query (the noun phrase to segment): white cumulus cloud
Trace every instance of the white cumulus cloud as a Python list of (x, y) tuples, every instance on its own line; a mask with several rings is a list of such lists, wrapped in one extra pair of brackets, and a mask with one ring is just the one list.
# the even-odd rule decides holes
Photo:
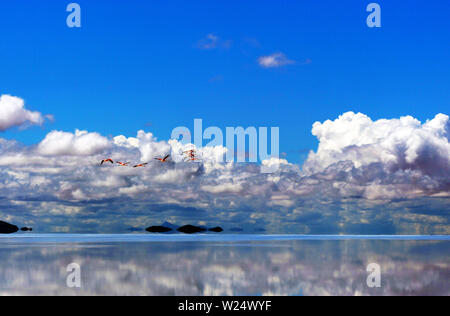
[(320, 177), (323, 183), (333, 183), (333, 189), (341, 196), (359, 196), (371, 199), (413, 198), (418, 196), (449, 195), (450, 183), (450, 154), (449, 131), (449, 116), (439, 113), (435, 118), (424, 123), (410, 116), (402, 117), (398, 119), (383, 119), (374, 121), (364, 114), (348, 112), (333, 121), (329, 120), (323, 123), (318, 122), (313, 125), (312, 133), (319, 139), (319, 146), (317, 152), (311, 152), (303, 167), (305, 174), (311, 177)]
[(110, 146), (110, 141), (106, 138), (97, 133), (89, 133), (86, 131), (75, 130), (77, 131), (74, 133), (58, 131), (51, 131), (38, 146), (38, 150), (40, 154), (50, 156), (61, 156), (65, 155), (70, 156), (88, 156), (97, 154), (102, 152)]
[(28, 125), (43, 125), (45, 118), (42, 114), (38, 112), (34, 112), (30, 111), (25, 108), (25, 102), (20, 98), (8, 95), (2, 95), (0, 98), (0, 131), (4, 131), (9, 129), (13, 127), (19, 127)]
[(440, 175), (450, 173), (449, 116), (440, 113), (433, 119), (423, 124), (412, 116), (406, 116), (399, 119), (385, 119), (373, 121), (366, 115), (359, 113), (347, 112), (334, 121), (329, 120), (323, 123), (317, 122), (313, 125), (312, 133), (317, 137), (320, 143), (317, 153), (311, 153), (304, 167), (308, 171), (312, 173), (322, 171), (333, 164), (344, 161), (351, 161), (356, 168), (366, 167), (372, 164), (379, 164), (388, 171), (393, 172), (400, 170), (416, 170), (425, 175)]

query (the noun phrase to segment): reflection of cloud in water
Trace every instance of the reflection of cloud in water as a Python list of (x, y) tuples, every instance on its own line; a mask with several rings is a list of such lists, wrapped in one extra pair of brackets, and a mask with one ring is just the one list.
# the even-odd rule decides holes
[[(264, 247), (253, 247), (262, 243), (245, 243), (233, 248), (233, 244), (224, 243), (219, 246), (207, 243), (148, 243), (102, 244), (97, 247), (65, 244), (51, 247), (45, 245), (26, 248), (12, 246), (0, 247), (0, 294), (65, 295), (79, 294), (118, 295), (309, 295), (420, 295), (427, 294), (450, 295), (450, 279), (449, 242), (415, 241), (354, 241), (298, 241), (263, 243)], [(65, 287), (67, 265), (74, 261), (82, 266), (82, 288), (77, 290)], [(366, 286), (366, 266), (373, 262), (380, 263), (382, 270), (382, 289), (371, 289)]]

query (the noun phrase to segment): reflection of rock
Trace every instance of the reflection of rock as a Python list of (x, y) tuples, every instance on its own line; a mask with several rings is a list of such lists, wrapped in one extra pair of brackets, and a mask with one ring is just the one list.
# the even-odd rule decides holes
[(142, 228), (131, 227), (127, 229), (127, 231), (132, 232), (141, 232), (142, 230)]
[(179, 228), (178, 227), (178, 231), (186, 234), (193, 234), (203, 232), (204, 232), (207, 230), (204, 228), (191, 225), (185, 225), (187, 226), (183, 226)]
[(167, 227), (161, 226), (151, 226), (146, 229), (147, 232), (154, 233), (166, 233), (172, 231), (172, 229)]
[(214, 232), (218, 233), (223, 232), (223, 229), (220, 227), (217, 227), (209, 229), (210, 232)]
[(30, 232), (34, 229), (26, 227), (22, 227), (20, 230), (24, 232)]
[(17, 226), (6, 223), (7, 222), (0, 221), (0, 234), (9, 234), (17, 232), (19, 230)]

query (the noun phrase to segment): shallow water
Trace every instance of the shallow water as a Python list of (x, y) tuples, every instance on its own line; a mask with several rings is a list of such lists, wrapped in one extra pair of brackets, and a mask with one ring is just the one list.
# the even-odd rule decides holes
[[(21, 234), (0, 237), (0, 295), (233, 295), (450, 295), (450, 236), (361, 236), (225, 235), (107, 235)], [(81, 268), (81, 288), (67, 288), (66, 281), (68, 275), (67, 266), (76, 262)], [(381, 266), (381, 288), (369, 288), (366, 281), (369, 274), (366, 269), (371, 262)]]

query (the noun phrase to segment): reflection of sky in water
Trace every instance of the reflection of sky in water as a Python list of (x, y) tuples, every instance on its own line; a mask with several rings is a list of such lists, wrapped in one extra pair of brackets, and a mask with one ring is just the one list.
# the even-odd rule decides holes
[[(3, 239), (0, 248), (0, 294), (67, 295), (77, 294), (124, 295), (323, 295), (420, 295), (427, 294), (450, 295), (450, 240), (316, 240), (232, 241), (126, 242), (52, 243), (27, 242), (20, 239)], [(366, 284), (366, 266), (370, 263), (379, 263), (382, 270), (382, 289), (369, 289)], [(82, 269), (82, 289), (70, 289), (66, 287), (67, 265), (73, 262), (80, 264)]]

